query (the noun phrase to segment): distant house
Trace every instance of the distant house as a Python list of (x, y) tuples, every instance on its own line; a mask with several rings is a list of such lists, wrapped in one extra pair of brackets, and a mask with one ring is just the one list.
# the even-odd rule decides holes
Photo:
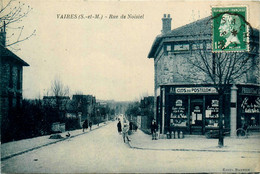
[(82, 117), (81, 118), (82, 120), (89, 119), (95, 115), (96, 100), (95, 96), (89, 95), (73, 95), (72, 100), (73, 104), (74, 104), (72, 108), (74, 112), (75, 112), (79, 113), (80, 111)]
[(59, 111), (63, 111), (67, 110), (69, 101), (70, 101), (70, 97), (68, 96), (44, 96), (43, 98), (43, 102), (45, 106), (48, 105), (59, 110)]
[(1, 30), (0, 35), (0, 47), (1, 69), (1, 84), (0, 82), (1, 88), (1, 118), (2, 123), (6, 123), (7, 124), (8, 119), (8, 115), (12, 109), (15, 109), (20, 107), (22, 102), (23, 95), (22, 94), (23, 90), (22, 86), (23, 78), (23, 66), (29, 66), (29, 64), (27, 63), (12, 52), (8, 49), (6, 47), (6, 33), (5, 28), (4, 26)]
[(145, 131), (150, 130), (150, 126), (154, 115), (154, 96), (147, 96), (149, 97), (145, 97), (140, 101), (141, 117), (138, 119), (140, 120), (139, 123), (140, 123), (141, 120), (141, 129), (143, 129)]

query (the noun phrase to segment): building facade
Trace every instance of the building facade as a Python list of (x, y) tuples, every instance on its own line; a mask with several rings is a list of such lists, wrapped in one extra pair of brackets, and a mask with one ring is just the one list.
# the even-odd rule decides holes
[[(170, 15), (165, 15), (162, 19), (162, 33), (156, 37), (147, 58), (154, 58), (154, 67), (155, 75), (154, 79), (155, 107), (155, 116), (160, 127), (160, 132), (163, 134), (175, 130), (182, 130), (189, 134), (204, 134), (210, 130), (219, 129), (219, 96), (216, 87), (207, 74), (200, 71), (194, 71), (194, 67), (189, 60), (193, 59), (199, 50), (204, 50), (205, 55), (201, 55), (212, 61), (212, 67), (214, 67), (214, 59), (217, 55), (213, 53), (211, 48), (212, 42), (211, 17), (205, 18), (175, 29), (171, 30), (171, 19)], [(224, 94), (223, 111), (223, 127), (233, 135), (242, 124), (246, 123), (253, 129), (259, 130), (260, 100), (259, 79), (259, 67), (257, 62), (259, 62), (259, 30), (253, 29), (254, 33), (250, 36), (256, 51), (255, 55), (249, 54), (252, 60), (249, 66), (253, 67), (246, 73), (231, 84), (226, 85), (228, 88)]]
[(6, 124), (1, 124), (2, 131), (4, 129), (3, 126), (7, 127), (9, 118), (8, 118), (10, 115), (12, 110), (16, 110), (21, 107), (23, 95), (23, 85), (22, 87), (23, 81), (23, 67), (25, 66), (29, 66), (29, 64), (27, 63), (12, 52), (8, 49), (6, 47), (6, 37), (5, 39), (6, 33), (5, 28), (4, 26), (1, 30), (0, 35), (0, 47), (1, 69), (1, 106), (0, 104), (1, 110), (1, 123), (5, 123)]

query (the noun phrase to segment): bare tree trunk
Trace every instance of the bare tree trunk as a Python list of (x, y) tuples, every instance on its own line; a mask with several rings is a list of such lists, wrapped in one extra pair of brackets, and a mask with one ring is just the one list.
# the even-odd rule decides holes
[(221, 92), (219, 92), (219, 138), (218, 145), (219, 147), (223, 147), (224, 145), (223, 129), (223, 108), (224, 110), (223, 104), (224, 94), (221, 90)]

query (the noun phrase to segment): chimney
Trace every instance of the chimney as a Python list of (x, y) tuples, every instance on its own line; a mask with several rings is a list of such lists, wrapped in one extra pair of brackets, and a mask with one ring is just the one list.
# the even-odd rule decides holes
[(172, 17), (171, 19), (170, 14), (166, 15), (165, 13), (164, 16), (162, 19), (162, 31), (161, 29), (162, 34), (164, 34), (170, 31), (171, 31), (171, 23)]
[(6, 47), (6, 25), (4, 20), (3, 25), (1, 28), (0, 35), (0, 44), (4, 47)]

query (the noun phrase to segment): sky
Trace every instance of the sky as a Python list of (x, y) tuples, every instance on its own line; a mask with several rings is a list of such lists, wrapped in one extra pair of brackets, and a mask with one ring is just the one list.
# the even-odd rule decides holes
[[(13, 50), (15, 54), (31, 65), (23, 69), (23, 97), (28, 99), (41, 98), (50, 90), (53, 79), (60, 79), (64, 85), (68, 86), (70, 90), (70, 96), (76, 93), (80, 93), (88, 95), (94, 95), (97, 99), (104, 100), (127, 101), (138, 100), (143, 97), (150, 95), (154, 95), (154, 60), (147, 57), (156, 36), (161, 34), (163, 14), (170, 14), (172, 18), (172, 29), (179, 27), (194, 21), (211, 15), (211, 6), (244, 5), (248, 5), (248, 20), (252, 26), (259, 29), (259, 16), (259, 2), (254, 2), (246, 1), (242, 2), (234, 1), (164, 1), (101, 1), (73, 0), (22, 0), (21, 2), (33, 8), (26, 18), (13, 26), (25, 26), (21, 37), (26, 37), (36, 30), (36, 35), (14, 47), (20, 49), (19, 51)], [(143, 16), (141, 19), (127, 19), (127, 18), (128, 14)], [(90, 15), (95, 15), (98, 14), (104, 18), (100, 19), (90, 19), (86, 18)], [(72, 15), (74, 19), (64, 19), (59, 17), (66, 14)], [(118, 16), (118, 19), (109, 19), (109, 15)], [(79, 15), (84, 15), (85, 19), (79, 19)], [(121, 15), (125, 15), (126, 19), (120, 18)], [(13, 32), (9, 29), (7, 35)]]

